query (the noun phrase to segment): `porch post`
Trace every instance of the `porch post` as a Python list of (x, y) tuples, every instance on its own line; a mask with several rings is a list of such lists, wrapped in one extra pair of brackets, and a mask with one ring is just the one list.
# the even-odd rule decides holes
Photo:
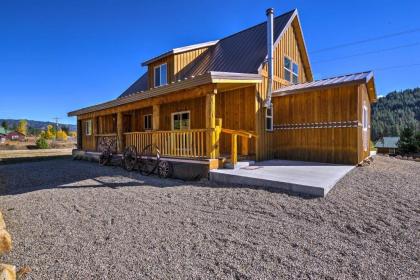
[(124, 138), (123, 131), (123, 116), (122, 112), (119, 111), (117, 114), (117, 149), (118, 153), (122, 153), (124, 149), (124, 141), (123, 136)]
[(160, 115), (160, 105), (153, 105), (152, 124), (152, 129), (158, 131), (160, 128), (160, 121), (159, 123)]
[(98, 147), (98, 138), (96, 136), (98, 133), (98, 117), (94, 116), (92, 120), (92, 135), (94, 139), (94, 150), (97, 151)]
[(215, 110), (216, 106), (215, 103), (215, 99), (217, 91), (217, 89), (214, 89), (214, 90), (206, 95), (206, 107), (205, 111), (206, 127), (207, 131), (206, 144), (207, 147), (206, 152), (207, 156), (212, 159), (216, 158), (216, 149), (217, 151), (216, 142), (216, 135), (215, 131), (216, 123), (216, 114)]

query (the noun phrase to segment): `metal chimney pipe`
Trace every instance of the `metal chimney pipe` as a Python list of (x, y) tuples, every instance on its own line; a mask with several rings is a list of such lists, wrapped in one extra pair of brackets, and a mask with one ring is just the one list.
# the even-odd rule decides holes
[(267, 53), (268, 51), (267, 59), (268, 77), (267, 96), (265, 104), (265, 107), (271, 107), (271, 99), (273, 88), (273, 27), (274, 9), (270, 8), (266, 10), (267, 20)]

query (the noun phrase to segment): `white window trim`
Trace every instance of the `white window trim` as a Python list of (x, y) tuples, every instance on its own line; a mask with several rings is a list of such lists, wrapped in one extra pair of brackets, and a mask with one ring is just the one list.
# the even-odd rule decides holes
[(92, 121), (90, 118), (89, 120), (85, 120), (85, 136), (91, 136), (92, 134)]
[[(175, 131), (174, 126), (174, 115), (178, 115), (177, 114), (181, 115), (185, 113), (188, 113), (189, 115), (189, 119), (190, 121), (188, 123), (188, 128), (185, 130), (190, 130), (191, 122), (191, 115), (190, 110), (186, 111), (182, 111), (176, 112), (171, 113), (171, 130)], [(184, 129), (179, 129), (182, 130)]]
[(368, 129), (368, 109), (366, 105), (363, 106), (362, 115), (362, 123), (363, 131), (367, 131)]
[[(266, 108), (265, 113), (265, 125), (266, 131), (272, 131), (274, 130), (273, 115), (273, 105), (272, 103), (270, 108), (271, 110), (271, 116), (270, 116), (266, 113), (268, 113), (268, 108)], [(267, 125), (267, 119), (271, 119), (271, 128), (268, 128)]]
[[(290, 80), (286, 80), (286, 77), (284, 77), (284, 81), (285, 80), (293, 84), (294, 84), (293, 79), (294, 76), (297, 76), (297, 80), (299, 84), (299, 68), (300, 68), (299, 64), (288, 56), (286, 55), (284, 55), (283, 60), (283, 69), (289, 72), (290, 74)], [(290, 64), (291, 68), (290, 69), (286, 67), (284, 62), (284, 58), (286, 58), (290, 60)], [(298, 73), (294, 73), (293, 70), (293, 64), (296, 64), (298, 67)]]
[[(151, 114), (147, 114), (143, 116), (143, 120), (144, 130), (146, 131), (153, 130), (153, 115)], [(150, 128), (146, 128), (146, 117), (150, 117), (149, 116), (151, 117), (151, 126)]]
[[(167, 72), (168, 72), (168, 70), (167, 63), (163, 63), (159, 65), (154, 67), (153, 76), (154, 87), (159, 87), (167, 85), (167, 81), (168, 77), (167, 77), (166, 78), (166, 84), (163, 84), (162, 82), (162, 78), (161, 67), (164, 65), (166, 65), (166, 72)], [(156, 70), (157, 68), (161, 68), (159, 70), (160, 74), (160, 78), (159, 85), (156, 85), (156, 80), (155, 76)], [(167, 75), (167, 73), (166, 73), (166, 77)]]

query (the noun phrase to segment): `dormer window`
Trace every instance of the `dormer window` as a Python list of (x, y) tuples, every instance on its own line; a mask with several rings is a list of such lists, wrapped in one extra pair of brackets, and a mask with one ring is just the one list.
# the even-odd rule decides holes
[(294, 83), (292, 84), (296, 84), (298, 83), (299, 71), (299, 67), (297, 63), (295, 63), (289, 58), (285, 56), (284, 59), (284, 79), (288, 81)]
[(167, 84), (167, 64), (165, 63), (158, 66), (154, 67), (154, 86), (156, 87), (163, 86)]

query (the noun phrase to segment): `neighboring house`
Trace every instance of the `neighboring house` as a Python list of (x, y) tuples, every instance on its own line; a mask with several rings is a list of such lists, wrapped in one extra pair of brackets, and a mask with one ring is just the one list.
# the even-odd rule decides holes
[(208, 161), (211, 168), (217, 168), (222, 156), (235, 163), (238, 155), (257, 160), (278, 158), (283, 159), (355, 164), (369, 156), (371, 103), (377, 100), (372, 72), (364, 72), (314, 81), (297, 9), (273, 18), (273, 9), (268, 9), (267, 21), (219, 40), (174, 49), (143, 62), (147, 71), (116, 99), (71, 112), (68, 116), (77, 116), (78, 132), (78, 149), (86, 151), (98, 151), (100, 140), (108, 137), (117, 138), (117, 148), (120, 153), (128, 146), (135, 145), (140, 152), (146, 144), (156, 143), (164, 157), (183, 158)]
[(399, 137), (384, 137), (382, 138), (376, 142), (375, 146), (377, 149), (377, 153), (386, 154), (394, 154), (397, 152), (398, 146)]
[(21, 133), (16, 131), (13, 131), (6, 134), (6, 138), (7, 140), (16, 141), (24, 141), (26, 137), (25, 135)]
[(5, 127), (0, 127), (0, 143), (5, 143), (5, 142), (7, 138), (7, 134), (11, 132), (11, 131), (4, 128)]

